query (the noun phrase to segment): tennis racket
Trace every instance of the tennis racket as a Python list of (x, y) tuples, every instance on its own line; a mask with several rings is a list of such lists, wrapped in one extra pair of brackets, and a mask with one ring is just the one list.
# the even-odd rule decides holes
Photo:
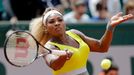
[[(10, 64), (15, 66), (18, 67), (23, 67), (28, 65), (35, 61), (37, 58), (42, 56), (46, 54), (47, 53), (51, 53), (51, 50), (45, 47), (38, 42), (34, 37), (34, 36), (27, 31), (16, 31), (11, 34), (9, 36), (6, 40), (4, 46), (4, 53), (7, 60)], [(46, 50), (44, 51), (46, 52), (39, 54), (39, 49), (41, 47)]]

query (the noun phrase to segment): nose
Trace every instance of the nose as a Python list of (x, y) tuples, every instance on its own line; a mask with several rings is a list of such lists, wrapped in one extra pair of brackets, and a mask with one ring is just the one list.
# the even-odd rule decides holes
[(55, 24), (55, 26), (59, 26), (60, 24), (60, 22), (56, 21)]

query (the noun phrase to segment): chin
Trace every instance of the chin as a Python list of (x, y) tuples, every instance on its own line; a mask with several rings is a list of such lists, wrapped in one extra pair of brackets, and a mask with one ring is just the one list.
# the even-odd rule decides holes
[(55, 36), (58, 37), (62, 36), (63, 34), (60, 32), (56, 32)]

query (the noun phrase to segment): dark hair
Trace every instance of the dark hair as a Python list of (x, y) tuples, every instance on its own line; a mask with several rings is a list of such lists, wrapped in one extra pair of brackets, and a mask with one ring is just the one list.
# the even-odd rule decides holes
[(134, 1), (132, 0), (128, 0), (128, 1), (125, 5), (125, 14), (129, 14), (128, 11), (134, 8)]
[(46, 8), (44, 13), (42, 14), (45, 15), (45, 13), (46, 13), (52, 10), (58, 10), (56, 8), (51, 7), (47, 8)]
[(107, 6), (102, 2), (101, 1), (97, 3), (96, 6), (96, 10), (99, 11), (104, 9), (107, 10)]

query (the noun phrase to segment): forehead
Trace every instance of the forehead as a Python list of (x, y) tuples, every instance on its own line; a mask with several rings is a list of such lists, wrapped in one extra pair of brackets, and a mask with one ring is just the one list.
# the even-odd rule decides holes
[(50, 15), (49, 15), (47, 19), (48, 20), (58, 18), (63, 18), (63, 16), (59, 14), (55, 13), (54, 13)]

